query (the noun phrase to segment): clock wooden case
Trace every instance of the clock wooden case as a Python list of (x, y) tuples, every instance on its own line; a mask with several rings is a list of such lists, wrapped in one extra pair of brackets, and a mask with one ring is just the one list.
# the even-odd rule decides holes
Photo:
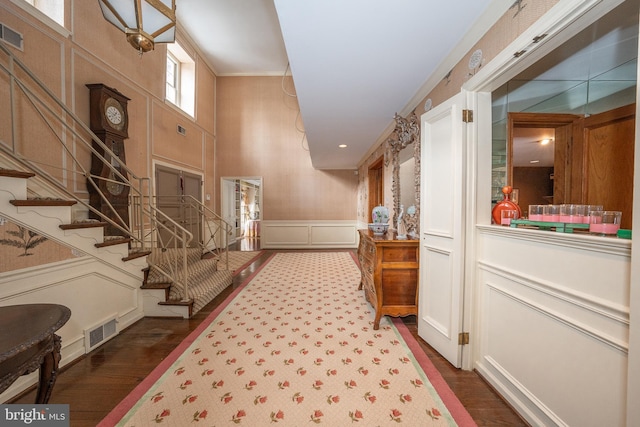
[[(124, 140), (128, 138), (128, 115), (127, 106), (129, 99), (118, 91), (103, 84), (86, 84), (90, 91), (90, 128), (95, 134), (122, 162), (126, 164), (125, 147)], [(117, 183), (122, 180), (97, 155), (92, 154), (91, 175), (101, 177), (97, 182), (99, 189), (122, 219), (121, 221), (100, 195), (93, 185), (89, 183), (90, 205), (114, 221), (128, 228), (129, 223), (129, 186)], [(125, 233), (110, 224), (106, 229), (106, 235), (125, 235)], [(113, 157), (111, 153), (105, 155), (105, 150), (94, 142), (93, 147), (100, 155), (108, 160)], [(111, 159), (111, 163), (124, 177), (128, 178), (126, 171), (121, 168), (115, 159)], [(90, 213), (90, 217), (98, 219), (96, 214)]]

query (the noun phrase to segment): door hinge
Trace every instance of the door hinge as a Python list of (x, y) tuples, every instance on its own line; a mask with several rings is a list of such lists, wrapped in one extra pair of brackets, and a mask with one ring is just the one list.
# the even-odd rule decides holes
[(539, 42), (547, 36), (548, 34), (545, 34), (547, 33), (541, 35), (533, 37), (533, 43), (537, 43)]
[(468, 123), (474, 122), (473, 121), (473, 110), (468, 110), (464, 109), (463, 111), (462, 109), (462, 118), (463, 122)]
[(460, 332), (458, 338), (458, 344), (461, 345), (465, 345), (469, 344), (469, 333), (467, 332)]

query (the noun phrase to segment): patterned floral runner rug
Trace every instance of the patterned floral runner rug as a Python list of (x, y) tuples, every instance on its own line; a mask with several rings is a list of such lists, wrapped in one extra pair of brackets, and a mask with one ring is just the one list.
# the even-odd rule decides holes
[(171, 426), (199, 425), (263, 427), (274, 423), (285, 426), (323, 425), (337, 427), (350, 425), (371, 426), (472, 426), (476, 425), (402, 322), (383, 317), (378, 331), (373, 330), (374, 312), (357, 287), (361, 276), (351, 252), (288, 252), (275, 254), (222, 304), (127, 397), (101, 422), (100, 426), (147, 426), (161, 424)]

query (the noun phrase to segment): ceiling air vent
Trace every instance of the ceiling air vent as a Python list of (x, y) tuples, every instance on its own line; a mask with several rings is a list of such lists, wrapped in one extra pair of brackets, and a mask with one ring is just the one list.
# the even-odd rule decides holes
[(23, 52), (23, 38), (22, 34), (12, 29), (1, 23), (0, 24), (0, 39), (12, 46)]

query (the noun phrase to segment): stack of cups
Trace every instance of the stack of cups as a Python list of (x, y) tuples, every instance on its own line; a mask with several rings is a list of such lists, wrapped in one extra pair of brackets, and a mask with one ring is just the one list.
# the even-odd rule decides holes
[[(551, 205), (529, 205), (528, 210), (528, 220), (533, 221), (570, 223), (580, 223), (589, 224), (589, 230), (591, 234), (603, 236), (616, 235), (620, 227), (622, 213), (619, 211), (604, 211), (602, 205), (585, 205), (571, 204)], [(503, 211), (502, 224), (507, 226), (514, 217), (509, 216), (511, 211)]]
[(528, 219), (531, 221), (558, 222), (565, 223), (581, 223), (590, 224), (590, 215), (594, 212), (598, 212), (603, 210), (603, 205), (590, 205), (568, 204), (556, 205), (551, 204), (547, 205), (529, 205), (528, 212)]

